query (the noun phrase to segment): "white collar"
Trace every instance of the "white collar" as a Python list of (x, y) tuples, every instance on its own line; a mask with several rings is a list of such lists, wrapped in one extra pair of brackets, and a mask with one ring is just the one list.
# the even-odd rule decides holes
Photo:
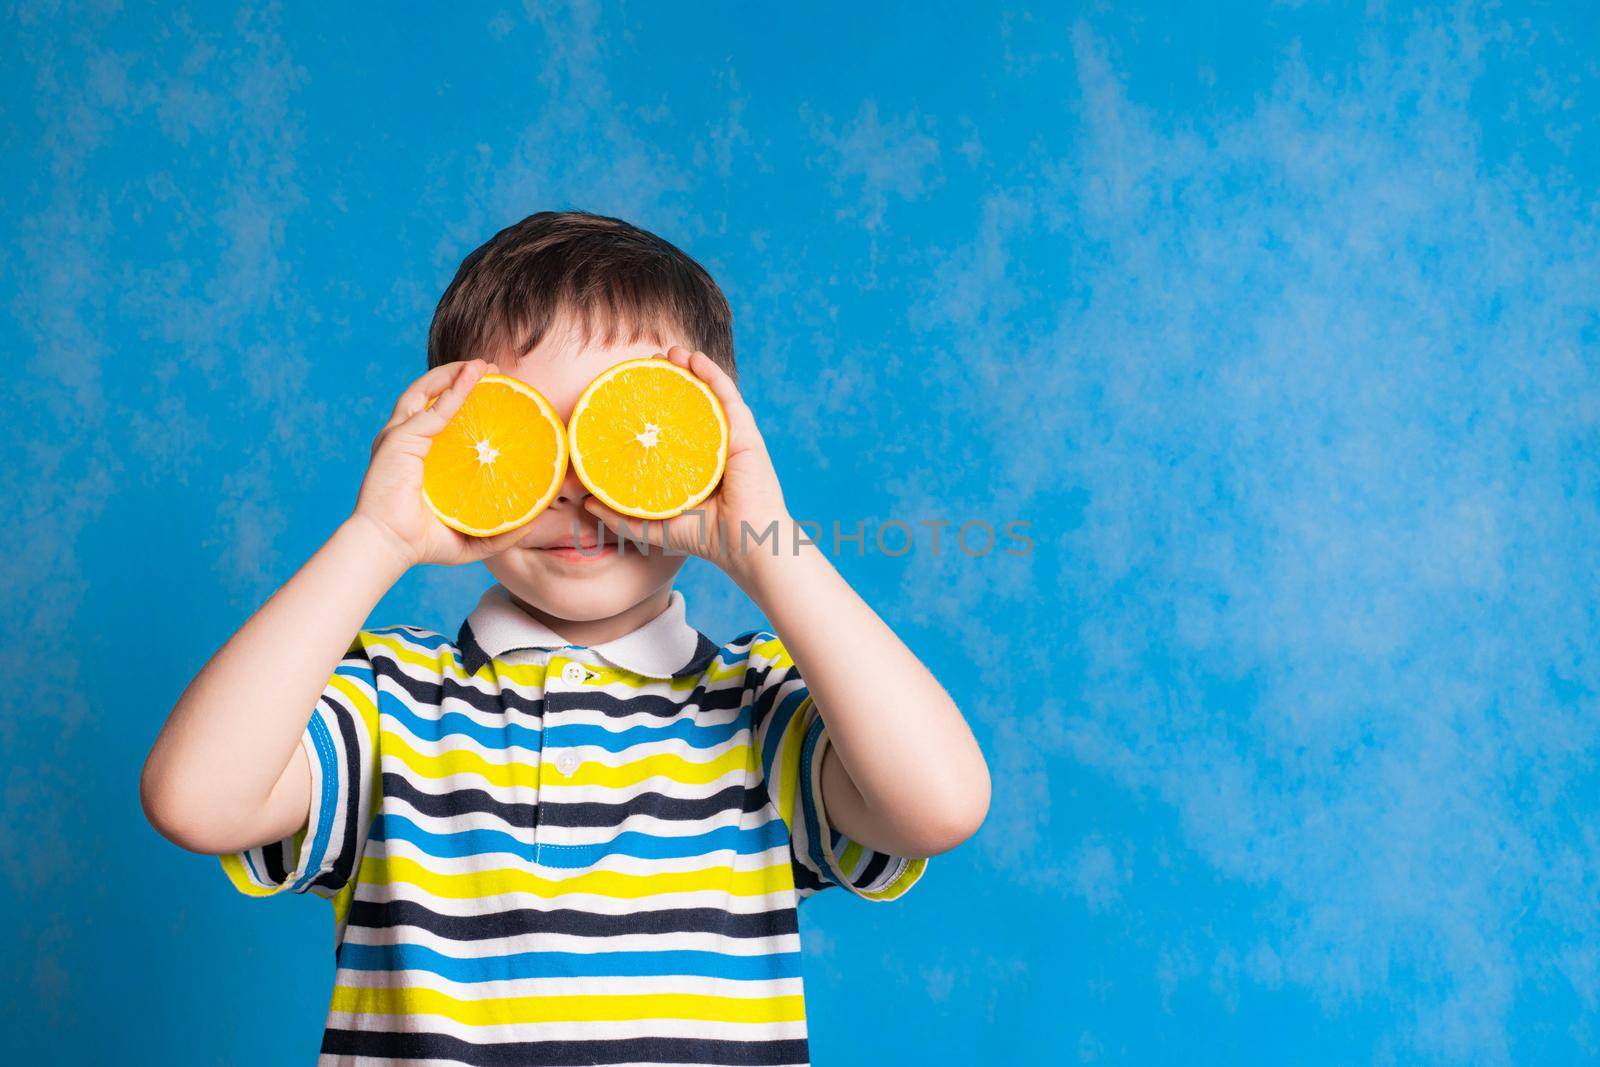
[[(593, 646), (591, 650), (619, 668), (648, 677), (667, 679), (704, 669), (716, 652), (716, 645), (686, 622), (686, 601), (680, 590), (672, 589), (666, 611), (627, 634)], [(470, 676), (488, 661), (518, 649), (578, 647), (531, 616), (511, 599), (510, 591), (499, 582), (487, 589), (462, 625), (457, 642), (463, 654), (464, 667)]]

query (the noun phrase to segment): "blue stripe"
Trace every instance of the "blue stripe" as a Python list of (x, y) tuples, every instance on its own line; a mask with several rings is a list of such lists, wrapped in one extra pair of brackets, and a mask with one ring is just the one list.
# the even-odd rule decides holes
[(381, 714), (403, 725), (412, 736), (427, 742), (437, 742), (446, 736), (467, 736), (485, 748), (499, 751), (515, 746), (537, 751), (541, 748), (539, 728), (508, 722), (498, 725), (480, 723), (464, 713), (447, 712), (434, 719), (420, 716), (394, 692), (382, 691), (379, 700)]
[[(311, 846), (310, 861), (303, 865), (304, 873), (299, 881), (292, 887), (292, 891), (300, 892), (319, 874), (331, 834), (333, 818), (341, 786), (335, 746), (327, 726), (320, 714), (313, 714), (309, 726), (322, 771), (321, 780), (321, 799), (317, 832)], [(357, 753), (350, 753), (350, 759), (359, 758)]]
[(567, 724), (550, 727), (546, 733), (546, 744), (553, 747), (591, 746), (613, 753), (622, 753), (637, 745), (679, 739), (694, 749), (710, 749), (727, 743), (748, 726), (746, 717), (738, 716), (725, 724), (700, 724), (691, 717), (678, 717), (667, 727), (636, 726), (620, 731), (611, 731), (602, 726), (593, 724)]
[(778, 748), (792, 718), (799, 706), (809, 695), (809, 689), (803, 685), (798, 687), (773, 709), (767, 724), (762, 746), (763, 770), (774, 797), (778, 795), (779, 779), (774, 776), (774, 765)]
[(262, 845), (243, 851), (241, 854), (252, 876), (257, 883), (263, 885), (271, 885), (270, 880), (264, 878), (256, 866), (253, 856), (262, 855), (264, 860), (263, 850), (270, 845)]
[(695, 950), (563, 952), (549, 950), (471, 958), (455, 958), (420, 945), (371, 945), (346, 942), (341, 947), (339, 965), (353, 970), (374, 971), (422, 970), (462, 983), (560, 977), (696, 976), (752, 981), (801, 976), (801, 953), (791, 952), (747, 956)]
[(722, 850), (739, 855), (760, 855), (783, 838), (775, 838), (771, 823), (783, 828), (781, 819), (759, 827), (723, 826), (701, 834), (685, 836), (661, 836), (638, 831), (624, 831), (610, 841), (579, 845), (539, 844), (536, 858), (533, 846), (505, 831), (493, 829), (471, 829), (445, 833), (430, 831), (402, 815), (384, 811), (374, 822), (370, 840), (404, 840), (429, 856), (445, 859), (462, 859), (479, 855), (500, 853), (558, 868), (580, 868), (592, 865), (598, 859), (611, 854), (651, 860), (683, 859), (707, 856)]
[[(721, 724), (702, 724), (689, 717), (679, 717), (666, 727), (639, 725), (617, 732), (596, 724), (570, 724), (551, 727), (545, 734), (544, 744), (563, 747), (592, 746), (611, 753), (623, 753), (637, 745), (678, 740), (697, 750), (711, 749), (728, 742), (747, 724), (743, 716)], [(378, 694), (381, 713), (402, 725), (414, 738), (435, 744), (446, 736), (467, 736), (487, 750), (502, 751), (514, 746), (537, 751), (541, 748), (541, 728), (508, 722), (500, 724), (485, 724), (464, 713), (448, 712), (433, 718), (421, 717), (399, 694), (384, 690)]]

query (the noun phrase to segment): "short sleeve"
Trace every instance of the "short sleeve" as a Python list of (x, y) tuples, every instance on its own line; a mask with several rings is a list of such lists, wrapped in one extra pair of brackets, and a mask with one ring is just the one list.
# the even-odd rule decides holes
[(378, 732), (377, 686), (368, 644), (372, 634), (363, 630), (353, 641), (323, 690), (299, 741), (309, 760), (311, 785), (308, 822), (303, 829), (282, 840), (218, 857), (226, 874), (237, 890), (251, 896), (267, 896), (282, 892), (309, 893), (331, 899), (352, 881), (364, 850), (371, 817), (376, 808), (374, 789)]
[(921, 878), (927, 863), (927, 857), (905, 857), (873, 849), (846, 836), (830, 825), (823, 801), (822, 760), (830, 742), (828, 728), (794, 662), (775, 635), (761, 632), (754, 637), (746, 677), (746, 699), (752, 703), (755, 740), (760, 750), (765, 783), (770, 800), (789, 827), (791, 858), (798, 895), (803, 899), (831, 886), (842, 886), (863, 899), (883, 903), (899, 898)]

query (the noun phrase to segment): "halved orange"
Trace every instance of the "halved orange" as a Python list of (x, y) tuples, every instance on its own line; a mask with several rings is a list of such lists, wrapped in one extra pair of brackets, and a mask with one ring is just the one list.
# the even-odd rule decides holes
[(724, 411), (708, 385), (690, 371), (661, 357), (626, 360), (599, 374), (580, 395), (567, 422), (571, 461), (577, 477), (597, 498), (620, 514), (649, 519), (667, 519), (695, 506), (712, 493), (723, 475), (728, 449), (728, 424)]
[(553, 501), (565, 476), (568, 459), (567, 439), (563, 423), (547, 399), (536, 389), (512, 377), (490, 373), (479, 379), (445, 427), (433, 438), (423, 462), (423, 497), (442, 522), (466, 535), (489, 536), (515, 528), (534, 518)]

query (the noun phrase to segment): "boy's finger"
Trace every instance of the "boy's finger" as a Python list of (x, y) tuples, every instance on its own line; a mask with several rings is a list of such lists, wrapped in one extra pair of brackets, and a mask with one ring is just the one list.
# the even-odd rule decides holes
[(753, 426), (753, 417), (736, 384), (723, 368), (703, 352), (696, 352), (691, 355), (688, 368), (707, 384), (722, 406), (730, 422), (730, 432), (735, 426), (747, 423)]
[(516, 543), (526, 536), (529, 527), (535, 519), (531, 519), (519, 526), (490, 537), (485, 540), (486, 554), (494, 555)]
[(641, 541), (656, 547), (666, 547), (666, 523), (659, 521), (642, 519), (624, 515), (612, 509), (591, 495), (583, 501), (583, 508), (602, 522), (620, 538), (627, 538), (636, 543)]
[(480, 360), (472, 360), (460, 367), (458, 373), (447, 389), (427, 402), (424, 408), (402, 422), (402, 429), (430, 438), (439, 432), (457, 412), (473, 387), (486, 371), (486, 365)]
[(399, 397), (389, 420), (384, 426), (386, 430), (405, 421), (426, 407), (428, 400), (446, 387), (465, 365), (466, 360), (441, 365), (433, 368), (415, 380)]

